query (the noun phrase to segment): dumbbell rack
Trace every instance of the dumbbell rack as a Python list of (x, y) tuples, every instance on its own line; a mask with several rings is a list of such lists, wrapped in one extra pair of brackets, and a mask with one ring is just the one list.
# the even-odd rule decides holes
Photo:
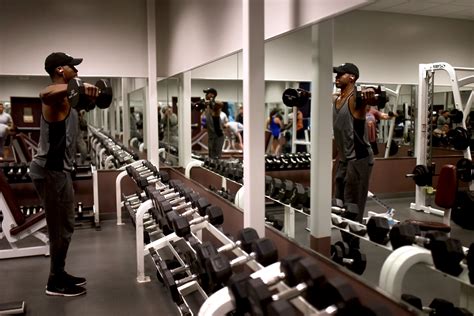
[[(301, 210), (294, 208), (289, 205), (285, 204), (278, 200), (266, 195), (266, 198), (272, 201), (280, 204), (284, 206), (284, 223), (283, 232), (291, 238), (295, 238), (295, 217), (296, 213), (300, 213), (306, 216), (309, 216)], [(243, 206), (240, 200), (242, 197), (242, 193), (241, 189), (244, 187), (242, 183), (237, 182), (222, 175), (214, 171), (203, 166), (203, 163), (200, 161), (196, 161), (190, 163), (186, 168), (186, 176), (190, 178), (190, 172), (191, 168), (196, 167), (200, 167), (213, 174), (221, 178), (221, 188), (227, 189), (227, 181), (234, 183), (242, 188), (236, 193), (235, 198), (235, 206), (242, 208)]]
[[(236, 305), (230, 290), (226, 287), (214, 293), (209, 297), (201, 307), (198, 316), (213, 316), (224, 315), (236, 309)], [(269, 283), (274, 277), (280, 273), (280, 262), (276, 262), (253, 273), (250, 277), (253, 278), (261, 278), (264, 283)], [(310, 304), (306, 300), (300, 296), (292, 300), (292, 305), (296, 307), (303, 315), (317, 315), (320, 313)], [(274, 286), (281, 292), (289, 288), (284, 282), (279, 282)]]
[[(404, 246), (394, 250), (391, 245), (389, 240), (386, 246), (372, 241), (366, 236), (357, 235), (350, 231), (348, 227), (344, 228), (332, 225), (333, 228), (340, 230), (352, 235), (380, 248), (387, 250), (392, 253), (387, 258), (384, 263), (381, 271), (379, 285), (388, 292), (399, 298), (401, 297), (401, 288), (402, 282), (407, 271), (414, 265), (418, 263), (424, 263), (428, 268), (441, 274), (459, 283), (461, 291), (460, 306), (474, 308), (474, 285), (470, 283), (467, 266), (462, 262), (463, 272), (458, 276), (454, 276), (441, 271), (436, 268), (433, 263), (432, 256), (430, 251), (420, 246)], [(336, 218), (345, 221), (350, 225), (366, 226), (360, 223), (335, 214), (331, 214), (331, 218)], [(377, 216), (369, 212), (369, 216)], [(463, 247), (463, 251), (467, 251), (467, 247)], [(391, 281), (387, 281), (389, 277)]]

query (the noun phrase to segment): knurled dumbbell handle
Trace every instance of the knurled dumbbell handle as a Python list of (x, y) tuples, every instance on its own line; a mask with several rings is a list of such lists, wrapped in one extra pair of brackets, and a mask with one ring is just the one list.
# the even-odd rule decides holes
[(177, 287), (178, 287), (184, 284), (198, 279), (198, 275), (194, 274), (191, 275), (186, 277), (182, 279), (176, 281), (175, 283)]
[(273, 301), (284, 300), (288, 300), (294, 298), (298, 296), (302, 293), (308, 288), (307, 284), (303, 282), (298, 284), (294, 287), (288, 289), (284, 291), (277, 294), (272, 295), (272, 299)]
[(257, 256), (255, 252), (252, 252), (252, 253), (238, 257), (230, 261), (230, 266), (232, 267), (237, 266), (241, 264), (245, 263), (249, 261), (257, 259)]
[(239, 239), (238, 241), (229, 243), (218, 248), (217, 251), (219, 253), (232, 250), (236, 248), (241, 246), (242, 243)]

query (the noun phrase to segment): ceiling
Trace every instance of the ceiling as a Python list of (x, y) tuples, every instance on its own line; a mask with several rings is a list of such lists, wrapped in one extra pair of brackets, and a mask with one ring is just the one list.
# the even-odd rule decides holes
[(461, 19), (474, 20), (474, 0), (376, 0), (375, 2), (362, 8), (362, 10), (377, 11), (396, 13), (430, 16)]

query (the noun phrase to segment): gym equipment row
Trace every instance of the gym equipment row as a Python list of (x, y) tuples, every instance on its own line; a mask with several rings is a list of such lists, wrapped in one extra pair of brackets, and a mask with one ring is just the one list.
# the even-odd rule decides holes
[[(352, 221), (358, 214), (357, 205), (351, 205), (344, 207), (340, 205), (332, 208), (332, 223), (334, 227), (369, 241), (373, 244), (391, 251), (396, 248), (405, 245), (409, 239), (405, 230), (414, 226), (415, 232), (410, 235), (413, 240), (410, 244), (415, 243), (414, 239), (422, 239), (414, 236), (420, 236), (419, 227), (414, 225), (423, 223), (398, 224), (392, 234), (396, 246), (390, 242), (389, 232), (391, 227), (398, 223), (392, 216), (394, 210), (386, 205), (375, 196), (369, 192), (369, 196), (386, 209), (387, 213), (380, 214), (369, 212), (370, 218), (366, 219), (367, 225)], [(294, 237), (294, 232), (291, 228), (294, 223), (296, 212), (308, 216), (309, 208), (296, 209), (294, 205), (284, 204), (287, 191), (289, 196), (298, 196), (309, 205), (308, 200), (303, 193), (307, 190), (298, 189), (287, 180), (276, 179), (266, 176), (266, 192), (279, 192), (271, 196), (267, 194), (267, 198), (284, 205), (285, 211), (284, 232)], [(466, 287), (472, 290), (472, 285), (468, 276), (469, 270), (473, 270), (471, 261), (468, 265), (460, 262), (466, 253), (466, 249), (462, 247), (463, 256), (457, 261), (460, 256), (459, 247), (458, 252), (454, 252), (449, 260), (444, 261), (445, 265), (436, 260), (436, 266), (431, 263), (431, 267), (437, 271), (441, 271), (458, 282), (461, 287)], [(331, 246), (331, 256), (334, 261), (346, 267), (356, 273), (362, 273), (365, 268), (366, 260), (365, 256), (358, 251), (354, 251), (353, 247), (341, 242)], [(454, 201), (452, 191), (446, 192), (442, 184), (439, 190), (437, 204), (448, 208)], [(455, 169), (448, 167), (449, 176), (444, 175), (441, 180), (457, 175)], [(461, 265), (462, 273), (457, 276), (454, 272)], [(399, 225), (401, 225), (403, 232), (396, 237)], [(440, 250), (447, 243), (439, 242)], [(436, 258), (443, 258), (442, 254), (436, 253)], [(450, 183), (453, 181), (445, 181), (452, 190)], [(457, 241), (449, 241), (449, 243), (459, 244)], [(268, 190), (273, 186), (279, 189)], [(236, 201), (240, 199), (237, 192)], [(429, 223), (424, 229), (431, 227)], [(467, 295), (469, 301), (472, 294)], [(289, 194), (292, 190), (297, 193)]]
[(138, 160), (137, 154), (130, 151), (122, 144), (115, 140), (99, 129), (89, 126), (89, 128), (91, 135), (89, 139), (91, 151), (92, 162), (96, 167), (98, 169), (115, 169), (132, 162)]
[(411, 294), (402, 294), (401, 299), (406, 302), (415, 307), (419, 310), (425, 313), (429, 313), (430, 316), (438, 315), (439, 316), (448, 316), (452, 315), (467, 316), (474, 315), (465, 308), (457, 307), (451, 302), (440, 298), (434, 298), (431, 303), (427, 306), (423, 306), (421, 298)]
[[(1, 162), (0, 164), (0, 168), (5, 176), (7, 177), (9, 183), (30, 183), (31, 181), (29, 174), (29, 163)], [(73, 180), (84, 180), (91, 179), (91, 169), (90, 165), (78, 165), (74, 164), (72, 169), (71, 174)]]
[[(299, 170), (310, 169), (311, 158), (309, 153), (288, 153), (277, 156), (266, 155), (265, 158), (266, 171)], [(230, 159), (226, 160), (218, 159), (213, 159), (206, 157), (202, 159), (206, 168), (238, 182), (242, 182), (243, 172), (243, 165), (241, 160), (237, 159)]]
[[(430, 121), (434, 108), (433, 98), (434, 88), (434, 82), (436, 73), (445, 72), (449, 77), (456, 110), (463, 114), (454, 117), (459, 122), (449, 136), (454, 147), (463, 151), (464, 158), (472, 161), (471, 152), (469, 146), (469, 135), (467, 131), (467, 127), (466, 120), (469, 116), (474, 95), (472, 91), (469, 98), (464, 101), (462, 101), (460, 89), (474, 82), (473, 75), (474, 68), (456, 67), (444, 62), (439, 62), (428, 64), (419, 64), (419, 75), (416, 129), (415, 154), (417, 158), (416, 164), (428, 166), (432, 163), (431, 139), (432, 141), (431, 121)], [(426, 199), (429, 192), (426, 191), (425, 187), (417, 185), (415, 192), (415, 203), (411, 203), (410, 208), (417, 211), (422, 210), (422, 211), (440, 216), (445, 216), (444, 211), (433, 208), (426, 204)], [(470, 191), (474, 191), (474, 184), (471, 180), (469, 187)]]
[[(271, 308), (269, 313), (280, 315), (279, 308), (275, 310), (268, 297), (259, 301), (257, 305), (244, 302), (254, 302), (259, 292), (279, 290), (284, 298), (277, 304), (283, 304), (293, 310), (316, 315), (321, 314), (329, 307), (333, 308), (337, 305), (342, 313), (344, 303), (353, 311), (361, 309), (369, 315), (390, 315), (390, 312), (372, 306), (370, 311), (359, 300), (359, 294), (354, 290), (348, 295), (351, 289), (342, 279), (326, 276), (321, 270), (319, 274), (308, 273), (320, 267), (312, 258), (281, 259), (283, 264), (279, 264), (277, 248), (270, 239), (262, 238), (251, 228), (243, 228), (236, 235), (237, 242), (229, 234), (224, 234), (219, 226), (224, 222), (224, 212), (217, 205), (210, 205), (205, 198), (177, 179), (171, 179), (166, 170), (159, 170), (147, 161), (137, 161), (124, 168), (117, 178), (117, 193), (120, 192), (120, 177), (130, 176), (137, 185), (138, 191), (128, 196), (120, 195), (124, 205), (131, 215), (136, 227), (137, 251), (137, 282), (146, 282), (150, 280), (142, 265), (145, 256), (150, 256), (156, 268), (157, 278), (168, 290), (181, 315), (222, 315), (220, 311), (213, 314), (207, 308), (229, 307), (218, 293), (233, 291), (230, 296), (238, 300), (229, 311), (245, 308), (247, 312), (267, 314), (266, 309)], [(238, 266), (245, 266), (244, 271), (262, 271), (268, 277), (272, 276), (274, 281), (255, 284), (257, 291), (247, 297), (240, 294), (242, 289), (248, 286), (247, 281), (253, 282), (254, 277), (237, 277)], [(332, 294), (319, 299), (314, 298), (314, 292)], [(152, 233), (146, 241), (144, 232)], [(309, 289), (301, 288), (306, 281)], [(275, 269), (283, 266), (287, 267), (277, 271)], [(218, 304), (213, 297), (218, 297)], [(217, 247), (216, 242), (222, 245)]]

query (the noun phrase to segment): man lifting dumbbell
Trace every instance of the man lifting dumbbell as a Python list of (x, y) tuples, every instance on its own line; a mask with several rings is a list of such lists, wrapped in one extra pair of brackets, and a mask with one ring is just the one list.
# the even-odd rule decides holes
[(376, 103), (374, 88), (367, 88), (362, 90), (359, 98), (357, 98), (356, 82), (359, 77), (359, 70), (356, 65), (348, 62), (337, 67), (333, 67), (333, 71), (336, 75), (335, 81), (336, 87), (340, 89), (340, 93), (335, 95), (333, 99), (333, 120), (334, 138), (338, 153), (338, 162), (335, 180), (335, 197), (341, 200), (345, 203), (356, 203), (359, 207), (359, 216), (355, 219), (360, 222), (363, 217), (368, 190), (369, 180), (372, 168), (374, 162), (372, 150), (367, 138), (365, 117), (367, 106)]
[[(42, 103), (42, 112), (40, 126), (39, 148), (30, 165), (30, 176), (39, 195), (45, 210), (49, 236), (51, 261), (49, 277), (46, 289), (46, 295), (65, 296), (75, 296), (85, 294), (86, 290), (83, 286), (86, 282), (86, 278), (70, 276), (65, 270), (65, 262), (68, 249), (74, 229), (74, 193), (71, 174), (75, 152), (77, 133), (77, 111), (71, 111), (71, 105), (68, 100), (67, 93), (68, 83), (77, 76), (78, 70), (74, 67), (81, 63), (82, 59), (73, 57), (61, 52), (56, 52), (49, 55), (45, 61), (45, 68), (53, 83), (41, 91), (40, 96)], [(84, 82), (83, 94), (93, 101), (99, 96), (99, 88)]]

